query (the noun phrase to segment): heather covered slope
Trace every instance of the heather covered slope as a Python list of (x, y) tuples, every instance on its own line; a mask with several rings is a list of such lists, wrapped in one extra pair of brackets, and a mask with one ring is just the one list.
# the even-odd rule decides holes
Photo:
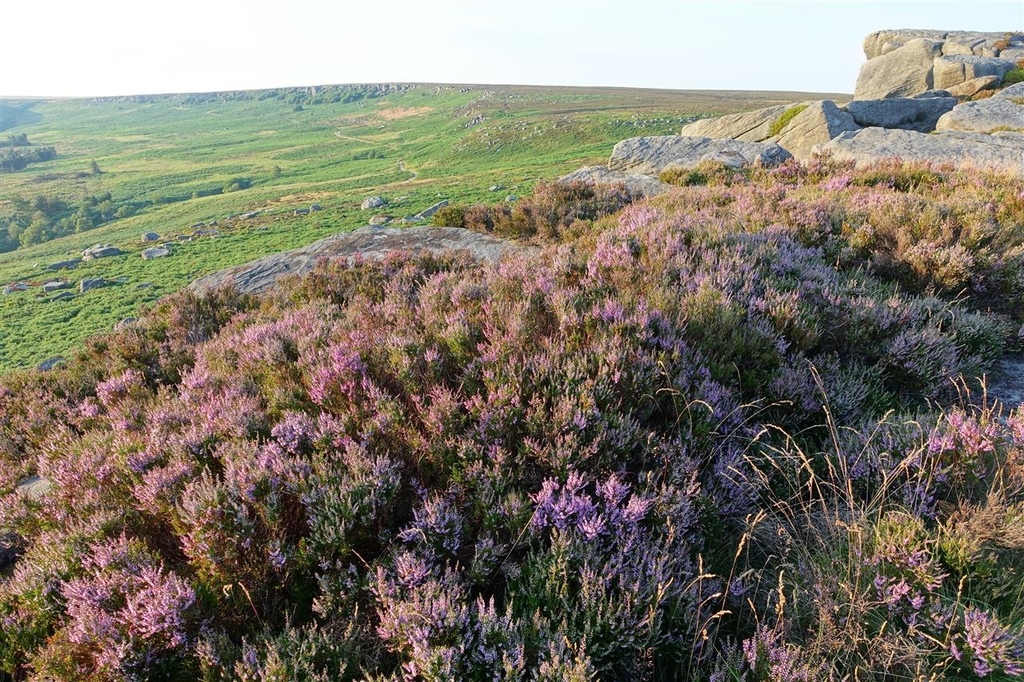
[[(485, 266), (457, 255), (330, 264), (259, 299), (224, 292), (176, 294), (131, 327), (101, 339), (52, 372), (8, 375), (0, 392), (0, 525), (13, 547), (0, 574), (0, 665), (9, 679), (207, 679), (642, 680), (1011, 679), (1024, 669), (1021, 586), (1024, 416), (984, 400), (976, 378), (1019, 341), (1024, 185), (1014, 177), (890, 165), (865, 169), (822, 163), (701, 176), (705, 182), (596, 220), (572, 220), (577, 193), (550, 188), (514, 208), (465, 210), (470, 227), (537, 238), (548, 245)], [(42, 495), (15, 491), (17, 482), (34, 474), (51, 484)]]

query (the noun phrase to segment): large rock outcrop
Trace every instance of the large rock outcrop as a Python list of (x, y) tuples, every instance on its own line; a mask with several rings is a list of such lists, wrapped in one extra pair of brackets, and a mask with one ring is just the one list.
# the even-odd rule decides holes
[(840, 109), (830, 100), (815, 102), (799, 113), (786, 125), (777, 140), (778, 144), (798, 160), (805, 161), (811, 158), (814, 146), (825, 143), (843, 132), (859, 130), (860, 128), (849, 113)]
[(715, 140), (709, 138), (671, 135), (632, 138), (616, 143), (607, 167), (611, 170), (655, 176), (668, 167), (693, 167), (705, 160), (718, 158), (725, 154), (737, 154), (743, 157), (748, 165), (774, 166), (790, 158), (791, 154), (778, 145), (770, 142), (745, 142), (731, 139)]
[(436, 227), (397, 228), (363, 227), (352, 232), (330, 236), (300, 249), (274, 254), (249, 263), (205, 276), (193, 282), (189, 287), (194, 290), (208, 290), (231, 284), (242, 293), (259, 293), (269, 290), (280, 278), (309, 273), (321, 258), (336, 259), (353, 257), (357, 254), (366, 259), (381, 259), (390, 251), (430, 252), (437, 253), (452, 250), (463, 250), (481, 261), (493, 261), (513, 250), (524, 248), (506, 241), (460, 228)]
[(855, 89), (855, 99), (874, 99), (911, 96), (932, 88), (951, 89), (973, 81), (976, 87), (982, 77), (995, 76), (999, 83), (1024, 52), (1024, 34), (1017, 32), (988, 33), (920, 30), (877, 31), (864, 40), (864, 51), (867, 61), (862, 65)]
[(844, 133), (827, 143), (817, 147), (814, 151), (828, 153), (838, 160), (853, 160), (860, 166), (888, 158), (898, 158), (908, 161), (924, 161), (966, 163), (981, 167), (1011, 170), (1024, 178), (1024, 134), (1008, 132), (990, 134), (950, 131), (927, 134), (912, 131), (887, 129), (873, 127), (850, 133)]

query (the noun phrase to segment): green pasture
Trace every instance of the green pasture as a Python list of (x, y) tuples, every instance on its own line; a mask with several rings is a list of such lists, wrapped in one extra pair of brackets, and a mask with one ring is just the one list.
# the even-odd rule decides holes
[[(388, 207), (378, 211), (401, 219), (446, 198), (454, 203), (502, 201), (508, 194), (527, 194), (536, 182), (605, 160), (615, 142), (631, 136), (670, 134), (691, 118), (809, 99), (807, 93), (666, 91), (505, 86), (414, 85), (347, 102), (326, 100), (316, 89), (51, 101), (0, 100), (0, 139), (24, 132), (33, 145), (55, 146), (58, 158), (0, 176), (0, 216), (12, 209), (12, 197), (57, 197), (71, 204), (110, 192), (115, 204), (145, 204), (141, 212), (83, 232), (0, 255), (0, 286), (25, 281), (29, 290), (0, 296), (0, 371), (31, 366), (48, 357), (64, 354), (90, 335), (109, 330), (115, 323), (202, 275), (366, 224), (371, 214), (358, 208), (363, 198), (378, 193), (389, 201)], [(127, 255), (87, 262), (58, 274), (46, 270), (47, 264), (78, 256), (84, 248), (101, 243), (120, 247)], [(146, 261), (139, 257), (145, 232), (154, 232), (173, 244), (171, 257)], [(74, 284), (72, 300), (51, 301), (39, 285), (60, 278)], [(110, 285), (79, 295), (76, 284), (85, 277), (104, 277)], [(177, 241), (194, 233), (196, 224), (216, 222), (218, 234)], [(314, 203), (323, 209), (303, 217), (293, 213)], [(230, 218), (259, 209), (256, 219)], [(324, 91), (344, 95), (345, 86)], [(93, 160), (102, 172), (91, 172)]]

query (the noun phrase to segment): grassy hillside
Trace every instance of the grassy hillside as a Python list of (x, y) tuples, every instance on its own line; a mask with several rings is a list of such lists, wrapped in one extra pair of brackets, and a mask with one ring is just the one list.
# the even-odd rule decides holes
[[(384, 212), (398, 217), (413, 214), (439, 201), (500, 201), (508, 194), (527, 194), (535, 182), (605, 159), (615, 141), (634, 135), (674, 133), (689, 118), (807, 99), (807, 93), (700, 92), (495, 86), (416, 86), (357, 86), (198, 95), (151, 96), (97, 100), (6, 101), (1, 110), (3, 135), (25, 134), (33, 146), (55, 146), (58, 158), (0, 176), (0, 218), (15, 211), (14, 198), (57, 197), (73, 209), (86, 199), (110, 193), (112, 206), (136, 213), (66, 237), (0, 255), (0, 286), (23, 280), (29, 290), (0, 297), (0, 370), (27, 366), (71, 348), (203, 274), (365, 224), (371, 214), (358, 210), (363, 197), (380, 193), (390, 201)], [(72, 283), (99, 275), (113, 284), (53, 303), (38, 285), (60, 276)], [(97, 242), (113, 244), (129, 252), (124, 256), (93, 261), (56, 275), (45, 270), (48, 264), (75, 256)], [(174, 243), (172, 257), (147, 262), (139, 257), (141, 234), (151, 231)], [(217, 235), (179, 242), (193, 233), (194, 224), (216, 222)], [(293, 216), (293, 210), (319, 203), (324, 210), (308, 216)], [(257, 210), (259, 218), (228, 220), (230, 216)]]

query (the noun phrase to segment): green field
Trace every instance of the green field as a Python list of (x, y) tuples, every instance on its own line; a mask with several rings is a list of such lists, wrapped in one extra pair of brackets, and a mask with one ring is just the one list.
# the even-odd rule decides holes
[[(359, 210), (362, 198), (379, 193), (390, 202), (379, 211), (401, 219), (444, 199), (457, 203), (502, 201), (508, 194), (525, 195), (536, 183), (606, 159), (614, 143), (627, 137), (674, 133), (688, 119), (809, 99), (808, 93), (683, 91), (505, 86), (407, 85), (403, 86), (340, 86), (251, 92), (48, 101), (8, 100), (0, 103), (0, 139), (25, 133), (33, 146), (54, 146), (58, 158), (0, 175), (0, 216), (12, 212), (15, 198), (51, 197), (75, 206), (88, 197), (110, 193), (114, 204), (141, 207), (135, 215), (104, 223), (99, 227), (0, 255), (0, 286), (25, 281), (27, 290), (0, 296), (0, 371), (30, 366), (48, 357), (65, 354), (90, 335), (110, 329), (118, 321), (202, 275), (364, 225), (372, 213)], [(46, 265), (80, 255), (81, 250), (98, 243), (119, 246), (127, 255), (85, 262), (73, 269), (51, 274)], [(174, 244), (171, 257), (147, 261), (140, 258), (142, 234), (152, 231)], [(62, 277), (74, 287), (71, 300), (55, 301), (39, 285)], [(79, 295), (76, 284), (85, 277), (103, 277), (111, 284)], [(196, 224), (215, 222), (217, 234), (188, 240)], [(314, 203), (324, 209), (303, 217), (293, 213)], [(258, 218), (231, 218), (258, 209)], [(249, 187), (230, 192), (233, 183)]]

